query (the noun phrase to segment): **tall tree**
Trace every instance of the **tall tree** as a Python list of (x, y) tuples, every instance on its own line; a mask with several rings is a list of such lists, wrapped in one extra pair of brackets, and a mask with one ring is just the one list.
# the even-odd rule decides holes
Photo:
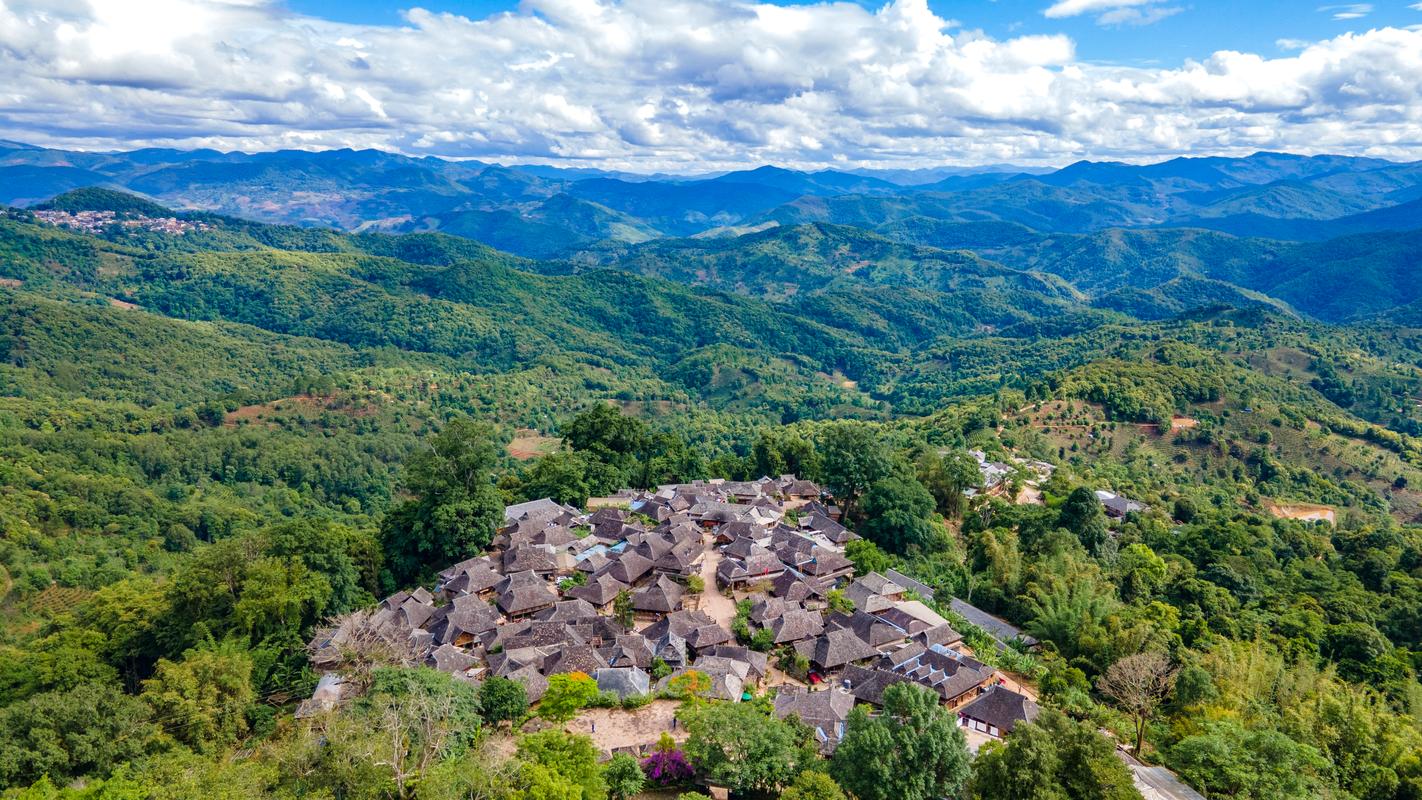
[(517, 757), (522, 761), (549, 769), (579, 788), (581, 800), (604, 800), (608, 795), (608, 786), (604, 774), (604, 769), (598, 762), (599, 752), (589, 737), (550, 729), (523, 736), (518, 742)]
[(890, 475), (894, 466), (892, 454), (881, 440), (877, 429), (862, 422), (840, 421), (825, 426), (820, 432), (817, 447), (821, 457), (821, 474), (826, 488), (834, 495), (846, 518), (857, 519), (857, 505), (860, 498), (873, 483)]
[(950, 518), (960, 518), (966, 506), (966, 490), (982, 486), (982, 475), (975, 460), (966, 453), (957, 450), (942, 454), (931, 448), (920, 455), (915, 465), (918, 480), (933, 495), (939, 512)]
[(1113, 745), (1087, 724), (1073, 720), (1048, 708), (1032, 723), (1021, 723), (1014, 728), (1006, 742), (992, 742), (983, 748), (974, 762), (968, 796), (974, 800), (1140, 800), (1141, 795), (1134, 787), (1131, 776), (1125, 765), (1115, 754)]
[(734, 793), (770, 793), (787, 785), (800, 770), (818, 760), (811, 738), (804, 728), (773, 718), (752, 703), (694, 703), (683, 705), (678, 712), (690, 734), (685, 747), (686, 755), (712, 782), (726, 786)]
[(491, 477), (500, 455), (495, 429), (489, 424), (460, 418), (447, 424), (444, 429), (429, 440), (428, 447), (411, 458), (407, 468), (407, 487), (416, 497), (393, 509), (382, 526), (381, 538), (389, 572), (396, 585), (408, 585), (429, 576), (433, 571), (485, 550), (503, 519), (503, 505)]
[(604, 778), (610, 800), (627, 800), (641, 791), (646, 781), (646, 777), (641, 766), (635, 758), (625, 753), (617, 753), (606, 763), (604, 770)]
[(549, 677), (548, 688), (538, 706), (538, 715), (556, 724), (566, 723), (574, 717), (578, 711), (587, 706), (598, 694), (597, 682), (590, 676), (580, 672), (553, 675)]
[(155, 719), (163, 720), (165, 730), (177, 740), (199, 752), (209, 753), (223, 750), (236, 742), (247, 730), (247, 710), (256, 697), (251, 684), (252, 660), (247, 654), (229, 647), (221, 651), (205, 650), (189, 651), (180, 662), (159, 660), (155, 677), (144, 682), (143, 700), (151, 709)]
[(1106, 523), (1101, 503), (1092, 490), (1086, 487), (1079, 487), (1071, 492), (1061, 506), (1058, 525), (1074, 533), (1090, 553), (1097, 554), (1105, 540), (1107, 531)]
[(523, 684), (505, 677), (491, 676), (479, 686), (479, 701), (484, 718), (495, 723), (516, 720), (528, 711), (528, 702), (526, 690)]
[(929, 519), (935, 510), (935, 503), (931, 494), (910, 474), (896, 474), (881, 479), (871, 484), (863, 495), (862, 508), (863, 522), (859, 528), (865, 537), (887, 551), (902, 554), (915, 547), (922, 547), (933, 541), (935, 534), (935, 523)]
[(558, 452), (545, 455), (537, 459), (523, 476), (520, 489), (525, 499), (551, 498), (557, 502), (579, 508), (586, 505), (589, 494), (587, 479), (587, 460), (583, 454), (574, 452)]
[(871, 717), (861, 705), (852, 710), (842, 739), (831, 763), (831, 773), (839, 784), (860, 800), (930, 800), (957, 795), (969, 776), (969, 758), (964, 735), (951, 714), (941, 706), (936, 692), (912, 683), (898, 683), (884, 691), (882, 714)]
[(1132, 718), (1135, 729), (1135, 752), (1138, 756), (1142, 751), (1146, 726), (1156, 709), (1169, 695), (1174, 686), (1178, 670), (1164, 653), (1144, 652), (1125, 657), (1111, 665), (1097, 680), (1097, 689)]

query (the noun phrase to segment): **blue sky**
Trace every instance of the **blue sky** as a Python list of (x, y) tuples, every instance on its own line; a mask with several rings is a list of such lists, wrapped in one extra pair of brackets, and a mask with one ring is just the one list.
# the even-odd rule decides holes
[[(1370, 3), (1292, 2), (1285, 0), (1183, 0), (1156, 4), (1173, 12), (1150, 25), (1099, 24), (1091, 13), (1065, 18), (1047, 18), (1042, 12), (1053, 4), (1048, 0), (972, 0), (968, 2), (929, 1), (929, 7), (940, 16), (999, 38), (1028, 34), (1064, 33), (1076, 41), (1080, 58), (1106, 63), (1176, 65), (1188, 58), (1202, 58), (1217, 50), (1237, 50), (1270, 55), (1287, 51), (1279, 42), (1313, 42), (1348, 32), (1391, 25), (1401, 27), (1422, 24), (1418, 0), (1385, 0)], [(367, 24), (402, 25), (402, 11), (413, 6), (477, 18), (518, 8), (516, 0), (430, 0), (418, 3), (393, 3), (380, 0), (288, 0), (287, 6), (297, 12), (334, 20)], [(876, 9), (883, 3), (859, 2), (865, 8)], [(776, 0), (777, 5), (792, 5), (784, 0)]]
[(1199, 0), (883, 0), (868, 4), (767, 5), (711, 0), (433, 0), (414, 8), (368, 0), (2, 0), (0, 21), (0, 138), (71, 148), (204, 147), (232, 150), (375, 148), (416, 155), (646, 171), (697, 172), (771, 164), (804, 169), (997, 164), (1056, 166), (1083, 159), (1145, 162), (1185, 155), (1242, 155), (1265, 150), (1422, 160), (1422, 0), (1391, 0), (1357, 4)]

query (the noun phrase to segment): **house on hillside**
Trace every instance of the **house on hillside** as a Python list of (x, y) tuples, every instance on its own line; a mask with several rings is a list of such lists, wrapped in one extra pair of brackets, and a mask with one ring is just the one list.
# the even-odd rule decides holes
[(1012, 691), (999, 684), (989, 688), (971, 702), (959, 709), (959, 726), (1000, 738), (1010, 733), (1018, 723), (1034, 721), (1040, 712), (1038, 704), (1025, 695)]
[(1119, 519), (1131, 514), (1144, 512), (1148, 507), (1143, 503), (1103, 490), (1096, 490), (1095, 495), (1102, 505), (1103, 510), (1108, 517)]

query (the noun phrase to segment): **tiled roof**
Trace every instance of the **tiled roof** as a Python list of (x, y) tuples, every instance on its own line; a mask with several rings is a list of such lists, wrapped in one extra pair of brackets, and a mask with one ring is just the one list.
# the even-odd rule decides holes
[(1000, 685), (988, 688), (981, 696), (959, 709), (960, 715), (992, 725), (1004, 733), (1010, 732), (1019, 722), (1031, 722), (1039, 715), (1040, 709), (1036, 703), (1024, 695), (1012, 691)]

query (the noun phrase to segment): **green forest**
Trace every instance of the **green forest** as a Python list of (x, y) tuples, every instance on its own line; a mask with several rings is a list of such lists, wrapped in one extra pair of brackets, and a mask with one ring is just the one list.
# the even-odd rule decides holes
[[(1342, 245), (1296, 245), (1279, 259), (1311, 259), (1313, 271), (1233, 270), (1225, 258), (1147, 286), (1123, 287), (1084, 242), (1018, 242), (994, 229), (1012, 261), (818, 221), (740, 237), (606, 244), (566, 259), (534, 261), (441, 233), (355, 234), (188, 213), (207, 227), (178, 236), (118, 225), (92, 235), (40, 223), (33, 210), (6, 209), (0, 227), (0, 792), (15, 800), (264, 797), (534, 800), (696, 796), (709, 781), (739, 797), (802, 800), (1126, 800), (1140, 796), (1103, 730), (1212, 799), (1422, 800), (1422, 334), (1399, 309), (1358, 308), (1327, 292), (1358, 255)], [(808, 728), (773, 716), (770, 696), (723, 704), (675, 686), (686, 743), (667, 742), (646, 762), (602, 753), (565, 724), (583, 709), (615, 705), (574, 677), (555, 681), (532, 708), (519, 684), (496, 677), (475, 688), (427, 667), (370, 664), (358, 699), (314, 720), (293, 715), (317, 685), (307, 645), (330, 618), (364, 608), (488, 547), (507, 504), (547, 497), (581, 508), (590, 497), (696, 479), (749, 480), (792, 473), (827, 488), (862, 539), (847, 548), (859, 574), (893, 568), (935, 590), (935, 605), (986, 661), (1037, 686), (1044, 713), (970, 759), (953, 713), (909, 683), (885, 693), (883, 713), (852, 712), (834, 758), (821, 758)], [(1039, 639), (1039, 648), (1002, 647), (947, 607), (962, 597)], [(55, 199), (53, 210), (108, 209), (128, 218), (171, 212), (118, 192), (88, 189)], [(986, 494), (970, 451), (1055, 466), (1041, 485), (1016, 469), (1001, 494)], [(1139, 500), (1144, 510), (1108, 518), (1096, 489)], [(1153, 233), (1123, 236), (1133, 248), (1167, 247)], [(1122, 684), (1144, 672), (1158, 681), (1147, 693)], [(1416, 250), (1396, 233), (1382, 253)], [(1323, 523), (1296, 510), (1327, 510)]]

